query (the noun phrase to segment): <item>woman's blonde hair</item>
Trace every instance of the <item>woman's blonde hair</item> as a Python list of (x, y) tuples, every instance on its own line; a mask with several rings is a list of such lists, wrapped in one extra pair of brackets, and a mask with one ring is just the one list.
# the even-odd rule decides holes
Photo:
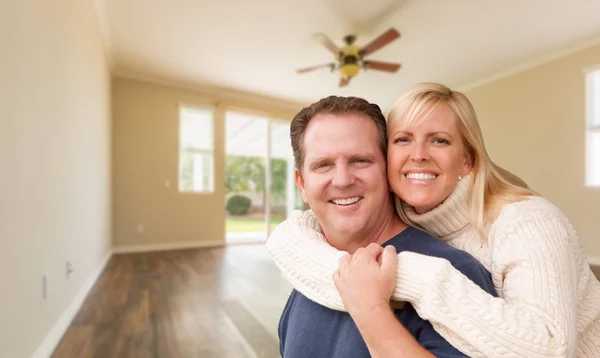
[[(472, 223), (478, 232), (481, 239), (486, 241), (487, 237), (486, 222), (491, 222), (496, 218), (505, 204), (512, 203), (537, 194), (529, 188), (525, 182), (515, 175), (495, 164), (490, 158), (485, 147), (482, 134), (476, 114), (472, 105), (465, 95), (438, 83), (422, 83), (414, 86), (400, 96), (393, 104), (387, 120), (388, 130), (394, 122), (401, 121), (408, 126), (421, 124), (439, 105), (444, 103), (450, 106), (456, 115), (458, 128), (461, 134), (464, 146), (472, 162), (473, 183), (468, 194), (468, 201)], [(399, 206), (397, 211), (402, 219), (409, 225), (418, 226), (407, 217)]]

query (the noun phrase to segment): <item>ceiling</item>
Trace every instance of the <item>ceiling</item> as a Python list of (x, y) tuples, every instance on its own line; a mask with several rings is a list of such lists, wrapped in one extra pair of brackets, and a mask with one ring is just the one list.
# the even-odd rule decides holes
[[(438, 81), (460, 90), (533, 63), (599, 42), (600, 36), (600, 0), (374, 0), (370, 1), (352, 0), (256, 0), (252, 1), (234, 0), (95, 0), (113, 70), (117, 74), (162, 78), (205, 86), (228, 88), (304, 103), (332, 94), (362, 96), (387, 108), (399, 93), (413, 83), (424, 81)], [(401, 38), (372, 55), (370, 59), (402, 63), (403, 68), (394, 75), (372, 71), (360, 73), (347, 88), (338, 89), (338, 76), (325, 69), (302, 75), (296, 74), (295, 69), (332, 61), (332, 55), (312, 38), (313, 33), (323, 32), (340, 45), (344, 34), (353, 33), (358, 36), (357, 45), (363, 45), (392, 26), (400, 30)]]

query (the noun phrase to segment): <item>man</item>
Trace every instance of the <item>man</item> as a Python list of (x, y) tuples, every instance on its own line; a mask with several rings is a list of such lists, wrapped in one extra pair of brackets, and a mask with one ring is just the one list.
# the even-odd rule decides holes
[[(401, 357), (430, 356), (447, 357), (464, 356), (441, 337), (428, 322), (420, 318), (411, 305), (395, 310), (388, 306), (394, 283), (397, 256), (395, 251), (409, 251), (446, 258), (475, 283), (491, 294), (495, 294), (490, 274), (471, 256), (419, 230), (407, 227), (396, 215), (387, 181), (386, 164), (387, 140), (385, 119), (378, 106), (359, 98), (331, 97), (321, 100), (300, 111), (292, 121), (290, 132), (296, 167), (295, 176), (297, 185), (304, 200), (314, 213), (328, 242), (336, 248), (351, 253), (340, 261), (340, 273), (352, 269), (353, 261), (381, 259), (381, 267), (376, 263), (375, 273), (367, 272), (356, 282), (343, 281), (338, 272), (334, 278), (349, 313), (337, 311), (318, 305), (295, 290), (290, 295), (279, 324), (280, 348), (283, 357), (367, 357), (371, 355), (382, 357)], [(369, 287), (369, 295), (362, 294), (364, 287)]]

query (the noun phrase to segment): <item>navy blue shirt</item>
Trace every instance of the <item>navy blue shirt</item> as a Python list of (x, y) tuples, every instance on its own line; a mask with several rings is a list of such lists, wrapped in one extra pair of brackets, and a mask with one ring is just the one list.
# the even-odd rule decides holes
[[(317, 357), (332, 358), (370, 357), (369, 351), (349, 313), (329, 309), (310, 300), (294, 289), (286, 304), (279, 323), (280, 352), (283, 358)], [(397, 252), (408, 251), (446, 259), (458, 270), (491, 295), (496, 296), (490, 274), (478, 261), (465, 251), (459, 250), (423, 231), (409, 227), (381, 246), (393, 245)], [(408, 302), (403, 308), (395, 311), (396, 317), (424, 348), (437, 357), (466, 357), (462, 353), (452, 346), (437, 333), (429, 322), (420, 318), (414, 308)]]

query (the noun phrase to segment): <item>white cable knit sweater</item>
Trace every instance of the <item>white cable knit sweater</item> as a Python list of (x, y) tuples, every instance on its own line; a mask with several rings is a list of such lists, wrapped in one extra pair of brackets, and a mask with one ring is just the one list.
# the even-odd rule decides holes
[[(409, 208), (404, 209), (410, 218), (441, 239), (473, 255), (490, 271), (499, 297), (490, 296), (451, 266), (447, 260), (409, 252), (399, 253), (396, 287), (393, 298), (412, 303), (421, 317), (430, 321), (436, 330), (449, 342), (468, 356), (477, 357), (600, 357), (600, 284), (591, 271), (575, 231), (568, 220), (558, 208), (541, 197), (535, 197), (505, 206), (496, 221), (491, 224), (487, 242), (479, 240), (469, 222), (466, 200), (469, 179), (462, 181), (446, 201), (430, 212), (420, 215)], [(346, 254), (328, 245), (312, 212), (296, 212), (274, 230), (267, 243), (267, 249), (287, 280), (308, 298), (332, 309), (345, 310), (332, 278), (341, 256)]]

